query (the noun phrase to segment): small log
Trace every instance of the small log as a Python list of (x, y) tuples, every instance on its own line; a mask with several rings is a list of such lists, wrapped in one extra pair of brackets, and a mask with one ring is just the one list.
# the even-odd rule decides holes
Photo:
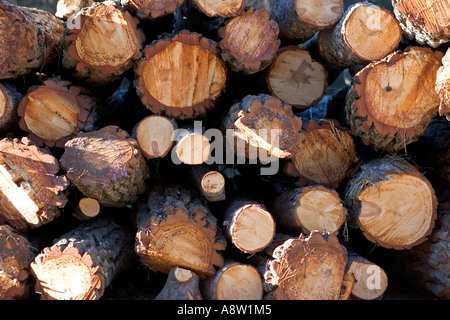
[(226, 76), (226, 69), (224, 64), (217, 55), (217, 44), (213, 41), (194, 33), (184, 30), (172, 37), (168, 36), (154, 41), (144, 49), (144, 56), (135, 68), (136, 77), (134, 84), (143, 104), (151, 111), (156, 114), (164, 114), (181, 120), (203, 116), (214, 107), (215, 102), (225, 88)]
[(280, 25), (280, 37), (287, 39), (294, 39), (301, 43), (313, 37), (315, 33), (321, 30), (330, 28), (338, 22), (344, 11), (344, 0), (327, 0), (317, 1), (313, 3), (301, 0), (280, 0), (275, 3), (271, 10), (271, 17)]
[(450, 31), (448, 27), (450, 22), (449, 16), (450, 12), (450, 4), (446, 1), (429, 1), (407, 0), (392, 0), (393, 11), (401, 26), (406, 37), (410, 39), (414, 40), (423, 45), (426, 44), (434, 48), (446, 43), (450, 40)]
[(69, 81), (51, 80), (47, 80), (41, 85), (36, 87), (32, 87), (21, 101), (18, 107), (17, 112), (20, 118), (19, 125), (22, 130), (29, 133), (29, 137), (35, 144), (40, 145), (54, 146), (62, 148), (67, 141), (75, 136), (77, 132), (92, 130), (96, 119), (95, 110), (97, 103), (95, 99), (89, 96), (84, 88), (71, 85)]
[(3, 1), (0, 4), (0, 15), (1, 19), (0, 28), (0, 79), (9, 79), (28, 74), (32, 71), (39, 69), (53, 62), (59, 52), (64, 30), (63, 22), (48, 12), (39, 9), (22, 7)]
[(245, 4), (245, 0), (227, 0), (223, 1), (207, 0), (189, 0), (192, 4), (207, 16), (210, 17), (223, 17), (228, 18), (233, 17), (239, 14), (243, 9)]
[(157, 19), (174, 13), (186, 0), (120, 0), (121, 4), (124, 6), (137, 17), (141, 20), (153, 19)]
[(275, 200), (273, 214), (279, 228), (291, 233), (296, 234), (302, 233), (309, 234), (311, 231), (316, 230), (322, 233), (328, 233), (336, 235), (344, 223), (347, 215), (347, 211), (338, 193), (334, 190), (319, 186), (301, 187), (286, 191), (279, 195)]
[(442, 60), (442, 66), (438, 70), (436, 74), (436, 78), (435, 89), (440, 99), (439, 111), (439, 115), (444, 116), (450, 121), (450, 50), (447, 50)]
[(385, 292), (388, 286), (388, 278), (386, 272), (378, 265), (368, 260), (356, 253), (349, 251), (348, 254), (348, 261), (346, 269), (346, 272), (354, 275), (355, 279), (355, 283), (351, 292), (352, 299), (371, 300), (380, 299)]
[(277, 158), (288, 158), (297, 152), (297, 146), (298, 136), (302, 129), (302, 119), (294, 114), (291, 106), (272, 96), (264, 94), (259, 95), (248, 95), (232, 106), (223, 121), (223, 127), (227, 130), (232, 130), (232, 134), (234, 141), (234, 148), (239, 156), (251, 159), (259, 158), (264, 161), (273, 156)]
[(417, 140), (419, 136), (423, 134), (431, 120), (438, 112), (440, 100), (439, 95), (435, 92), (436, 74), (441, 64), (442, 52), (433, 52), (430, 48), (411, 47), (403, 51), (395, 52), (380, 61), (369, 64), (354, 76), (351, 87), (348, 92), (346, 100), (346, 112), (353, 134), (361, 139), (365, 145), (371, 146), (375, 149), (393, 152), (403, 149), (409, 144)]
[(115, 126), (108, 126), (99, 130), (83, 133), (79, 133), (77, 137), (70, 140), (65, 144), (64, 152), (61, 158), (61, 165), (67, 172), (67, 178), (87, 197), (95, 198), (101, 205), (108, 207), (122, 207), (134, 203), (137, 199), (146, 189), (146, 180), (150, 175), (149, 169), (135, 139), (131, 138), (127, 132)]
[(170, 271), (165, 285), (158, 295), (156, 296), (154, 300), (203, 300), (199, 287), (199, 276), (190, 270), (177, 267), (173, 267)]
[(67, 72), (71, 73), (74, 78), (86, 85), (97, 87), (109, 85), (120, 80), (123, 73), (132, 67), (141, 56), (141, 48), (145, 37), (142, 31), (137, 27), (138, 19), (134, 17), (119, 4), (112, 1), (105, 1), (81, 10), (72, 21), (72, 27), (65, 30), (63, 41), (63, 52), (62, 65)]
[(19, 118), (17, 112), (18, 105), (23, 96), (19, 91), (15, 85), (5, 82), (0, 84), (0, 134), (6, 134), (10, 131), (18, 127)]
[(276, 224), (271, 214), (264, 205), (256, 201), (244, 200), (240, 200), (236, 199), (231, 202), (225, 212), (223, 220), (223, 225), (224, 235), (231, 241), (234, 246), (244, 253), (251, 254), (262, 251), (271, 243), (275, 236)]
[(278, 38), (279, 30), (278, 25), (274, 20), (270, 19), (269, 12), (264, 8), (257, 10), (249, 7), (241, 14), (228, 20), (225, 26), (219, 30), (219, 35), (222, 39), (219, 44), (222, 50), (221, 57), (227, 64), (231, 70), (248, 75), (258, 72), (268, 67), (272, 62), (276, 55), (280, 45), (280, 41)]
[(97, 216), (100, 212), (101, 207), (99, 203), (96, 199), (86, 197), (79, 200), (73, 212), (73, 216), (82, 221), (86, 221), (93, 218)]
[(26, 298), (30, 290), (30, 284), (29, 279), (31, 279), (29, 267), (34, 257), (33, 253), (30, 250), (30, 244), (27, 238), (15, 231), (14, 229), (7, 225), (0, 225), (0, 300), (21, 300)]
[(148, 202), (139, 206), (139, 210), (136, 217), (137, 229), (135, 250), (144, 265), (153, 270), (168, 274), (172, 268), (176, 266), (194, 271), (201, 279), (216, 274), (215, 266), (222, 267), (224, 262), (219, 251), (224, 250), (226, 246), (226, 241), (222, 236), (220, 228), (217, 228), (217, 221), (198, 194), (181, 187), (169, 187), (159, 186), (151, 190), (148, 195)]
[(430, 182), (414, 167), (403, 159), (395, 156), (387, 156), (362, 165), (361, 169), (350, 182), (347, 187), (345, 202), (349, 208), (349, 216), (352, 220), (351, 225), (359, 227), (367, 239), (378, 244), (383, 247), (397, 249), (408, 249), (425, 241), (432, 231), (436, 217), (437, 202), (434, 190)]
[(313, 105), (320, 101), (326, 92), (328, 72), (320, 63), (313, 60), (310, 54), (307, 50), (294, 46), (283, 47), (274, 60), (267, 74), (267, 84), (269, 89), (272, 94), (284, 102), (291, 105), (292, 107), (304, 109)]
[(206, 300), (262, 300), (263, 296), (263, 281), (257, 269), (249, 264), (240, 263), (235, 261), (227, 261), (223, 267), (217, 272), (215, 276), (208, 277), (201, 282), (201, 291)]
[(337, 238), (331, 235), (325, 237), (317, 231), (313, 231), (307, 238), (301, 234), (299, 238), (287, 240), (281, 245), (275, 249), (272, 260), (268, 262), (268, 269), (265, 274), (265, 280), (277, 288), (266, 297), (276, 300), (339, 300), (341, 296), (341, 288), (343, 284), (347, 259), (347, 253), (345, 248), (341, 246)]
[(222, 201), (226, 199), (225, 190), (225, 178), (219, 171), (211, 170), (204, 165), (195, 165), (191, 167), (191, 174), (195, 184), (197, 188), (205, 198), (207, 201), (212, 202)]
[(344, 128), (340, 128), (339, 124), (333, 121), (322, 120), (318, 121), (310, 121), (305, 130), (298, 136), (298, 152), (293, 155), (292, 159), (292, 163), (296, 171), (292, 175), (297, 174), (300, 178), (299, 185), (303, 184), (307, 185), (318, 184), (322, 184), (328, 187), (337, 187), (341, 181), (351, 175), (358, 160), (354, 143), (353, 138)]
[(138, 123), (133, 131), (132, 136), (136, 139), (144, 157), (147, 159), (162, 158), (166, 157), (172, 148), (175, 140), (175, 134), (178, 127), (176, 121), (170, 118), (158, 115), (151, 115), (143, 119)]
[(196, 128), (188, 126), (185, 130), (180, 129), (178, 133), (176, 142), (173, 148), (173, 151), (180, 162), (189, 165), (198, 165), (202, 164), (209, 158), (211, 149), (210, 141), (206, 135)]
[(378, 61), (394, 51), (398, 46), (402, 38), (402, 29), (392, 13), (388, 10), (368, 2), (361, 2), (350, 6), (345, 13), (337, 25), (330, 29), (320, 31), (317, 41), (320, 56), (324, 59), (324, 63), (327, 69), (332, 70), (338, 69), (342, 70), (355, 65), (364, 65), (373, 61)]
[(82, 9), (94, 5), (96, 1), (94, 0), (59, 0), (57, 3), (55, 16), (65, 21), (69, 20), (68, 25), (70, 27), (72, 22), (70, 21), (71, 17), (73, 19), (76, 14)]
[(60, 168), (58, 160), (45, 149), (34, 146), (28, 138), (14, 139), (4, 138), (0, 143), (0, 202), (2, 206), (0, 214), (6, 219), (8, 223), (17, 228), (23, 230), (30, 228), (35, 228), (48, 223), (60, 215), (60, 209), (64, 207), (68, 200), (65, 191), (69, 183), (64, 175), (58, 175)]
[(31, 264), (31, 270), (36, 279), (35, 291), (39, 294), (42, 300), (99, 300), (103, 295), (105, 290), (119, 273), (128, 265), (132, 253), (133, 239), (130, 231), (108, 218), (101, 218), (81, 224), (54, 241), (52, 246), (44, 248)]

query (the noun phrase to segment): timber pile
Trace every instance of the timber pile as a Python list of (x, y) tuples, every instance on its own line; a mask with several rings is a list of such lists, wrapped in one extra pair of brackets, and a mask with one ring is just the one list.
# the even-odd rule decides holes
[(177, 300), (316, 300), (450, 298), (449, 192), (450, 186), (450, 60), (448, 20), (449, 1), (392, 0), (393, 10), (365, 1), (350, 5), (342, 0), (279, 0), (266, 7), (248, 5), (251, 1), (165, 0), (124, 0), (118, 1), (60, 0), (54, 13), (19, 6), (0, 0), (0, 300), (18, 299), (81, 300), (118, 299)]

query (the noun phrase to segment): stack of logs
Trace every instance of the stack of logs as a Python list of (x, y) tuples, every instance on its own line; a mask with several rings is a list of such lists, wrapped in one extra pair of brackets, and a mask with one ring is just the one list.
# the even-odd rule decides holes
[[(114, 299), (111, 284), (117, 289), (129, 270), (153, 271), (134, 281), (148, 284), (148, 296), (118, 296), (124, 299), (191, 300), (384, 299), (392, 282), (404, 288), (399, 292), (406, 298), (410, 287), (421, 287), (434, 298), (450, 298), (450, 265), (449, 212), (450, 123), (450, 62), (448, 22), (450, 7), (447, 1), (392, 0), (394, 11), (364, 1), (346, 7), (343, 0), (279, 0), (268, 8), (250, 7), (242, 0), (124, 0), (118, 1), (60, 0), (55, 14), (32, 8), (20, 7), (0, 0), (0, 295), (0, 299)], [(333, 92), (330, 87), (346, 76), (353, 79)], [(264, 173), (277, 164), (279, 170), (268, 175)]]

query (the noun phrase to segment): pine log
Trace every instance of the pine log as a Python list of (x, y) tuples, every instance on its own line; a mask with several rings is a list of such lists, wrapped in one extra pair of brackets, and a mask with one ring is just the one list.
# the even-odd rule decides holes
[(94, 5), (96, 1), (94, 0), (59, 0), (57, 3), (55, 16), (67, 22), (70, 28), (72, 21), (69, 21), (82, 9)]
[(233, 17), (239, 14), (243, 9), (245, 4), (245, 0), (224, 0), (220, 1), (212, 0), (189, 0), (191, 4), (197, 8), (207, 16), (210, 17), (221, 17), (228, 18)]
[(435, 89), (440, 99), (439, 111), (439, 115), (444, 116), (450, 121), (450, 49), (448, 49), (442, 59), (442, 66), (438, 70), (436, 74), (436, 78)]
[(23, 96), (15, 85), (8, 83), (4, 82), (0, 84), (0, 134), (6, 134), (10, 131), (18, 127), (19, 118), (17, 112), (18, 105)]
[(199, 287), (199, 276), (190, 270), (177, 267), (173, 267), (170, 271), (168, 277), (164, 286), (160, 293), (156, 296), (154, 300), (203, 300)]
[(143, 155), (146, 159), (162, 158), (166, 157), (172, 148), (175, 140), (175, 134), (178, 127), (175, 120), (161, 115), (151, 115), (141, 120), (135, 127), (132, 135), (136, 140), (140, 148)]
[(223, 226), (224, 234), (231, 242), (234, 246), (244, 253), (251, 254), (264, 250), (272, 241), (275, 235), (276, 223), (271, 214), (263, 204), (256, 201), (235, 199), (231, 202), (226, 209), (223, 221)]
[(184, 30), (172, 37), (167, 36), (153, 42), (144, 49), (144, 56), (135, 68), (136, 77), (134, 84), (143, 104), (151, 111), (156, 114), (163, 114), (182, 120), (202, 116), (214, 107), (215, 102), (225, 88), (226, 76), (226, 69), (224, 64), (217, 55), (218, 51), (217, 44), (213, 41), (194, 33)]
[(425, 241), (432, 232), (436, 218), (437, 199), (433, 187), (426, 177), (404, 159), (396, 156), (386, 156), (362, 165), (361, 169), (356, 176), (352, 179), (347, 187), (345, 202), (349, 209), (349, 216), (351, 220), (351, 226), (360, 228), (366, 238), (386, 248), (401, 249), (408, 249)]
[(174, 13), (186, 0), (120, 0), (121, 4), (124, 6), (137, 17), (141, 20), (151, 19), (155, 19)]
[(133, 67), (134, 63), (141, 57), (141, 48), (145, 37), (142, 31), (137, 27), (138, 19), (134, 17), (119, 4), (113, 1), (105, 1), (81, 10), (72, 21), (72, 26), (65, 31), (63, 41), (63, 53), (62, 64), (65, 70), (70, 73), (76, 79), (86, 85), (98, 87), (103, 87), (120, 80), (123, 73)]
[(119, 273), (126, 268), (133, 252), (133, 238), (129, 230), (110, 219), (104, 217), (87, 222), (64, 234), (53, 242), (52, 246), (44, 248), (31, 264), (31, 270), (36, 279), (35, 291), (39, 294), (42, 300), (99, 300), (103, 295), (105, 290)]
[(273, 214), (278, 227), (286, 232), (297, 234), (303, 233), (308, 234), (314, 230), (324, 233), (337, 234), (344, 223), (347, 215), (347, 211), (338, 193), (334, 190), (318, 185), (316, 186), (295, 188), (282, 193), (275, 200)]
[(206, 300), (253, 300), (251, 301), (262, 300), (263, 296), (263, 281), (257, 269), (251, 265), (233, 261), (227, 261), (223, 267), (217, 272), (215, 276), (208, 277), (201, 282), (201, 291)]
[(219, 171), (211, 170), (205, 165), (195, 165), (191, 167), (191, 174), (195, 184), (197, 188), (200, 192), (205, 198), (209, 202), (213, 202), (222, 201), (226, 199), (225, 190), (225, 178)]
[(30, 249), (30, 244), (27, 238), (14, 230), (14, 229), (7, 225), (0, 225), (0, 300), (17, 300), (26, 299), (30, 289), (30, 284), (29, 279), (31, 279), (29, 267), (34, 257), (34, 256)]
[(135, 250), (143, 264), (153, 270), (168, 274), (172, 268), (176, 266), (194, 271), (201, 279), (216, 274), (215, 266), (222, 267), (224, 262), (219, 251), (224, 250), (226, 246), (226, 241), (223, 237), (221, 231), (217, 226), (217, 221), (199, 195), (188, 189), (176, 187), (157, 186), (148, 193), (148, 202), (139, 206), (136, 218), (137, 229)]
[(99, 203), (96, 199), (86, 197), (79, 200), (73, 212), (73, 216), (82, 221), (86, 221), (93, 218), (97, 216), (100, 212), (101, 207)]
[(330, 70), (339, 69), (341, 70), (354, 65), (364, 65), (370, 62), (380, 60), (395, 50), (398, 46), (402, 38), (402, 31), (398, 22), (393, 14), (388, 10), (368, 2), (360, 2), (349, 7), (337, 25), (330, 29), (320, 31), (317, 41), (320, 56), (324, 59), (325, 66)]
[(17, 228), (23, 230), (30, 228), (35, 228), (48, 223), (60, 215), (60, 209), (64, 207), (68, 200), (65, 191), (69, 183), (64, 175), (59, 175), (60, 166), (58, 161), (48, 150), (34, 146), (28, 138), (16, 139), (3, 138), (0, 142), (0, 215), (4, 216), (8, 223)]
[(304, 109), (313, 105), (320, 101), (326, 92), (328, 72), (321, 63), (314, 61), (307, 50), (294, 46), (288, 46), (282, 48), (274, 60), (267, 74), (267, 84), (271, 93), (285, 103), (290, 104), (292, 107)]
[(300, 134), (298, 138), (298, 151), (292, 156), (292, 161), (294, 172), (291, 174), (300, 176), (299, 185), (307, 185), (322, 184), (328, 187), (337, 187), (342, 180), (352, 175), (358, 160), (354, 142), (352, 137), (345, 128), (341, 128), (335, 121), (329, 120), (321, 120), (317, 121), (310, 121), (306, 127), (305, 131)]
[(95, 198), (101, 205), (108, 207), (122, 207), (134, 203), (137, 199), (146, 189), (146, 180), (150, 175), (149, 170), (135, 139), (131, 138), (127, 132), (116, 126), (108, 126), (98, 130), (79, 134), (65, 144), (64, 152), (61, 158), (61, 167), (67, 171), (67, 178), (87, 197)]
[(327, 237), (314, 230), (307, 238), (302, 233), (298, 239), (286, 240), (283, 244), (276, 248), (273, 254), (273, 260), (269, 261), (268, 265), (268, 269), (265, 274), (265, 281), (270, 283), (277, 288), (266, 297), (275, 300), (339, 300), (341, 295), (341, 290), (344, 278), (345, 268), (347, 261), (347, 253), (345, 248), (341, 246), (337, 238), (331, 235)]
[(393, 11), (401, 26), (405, 35), (408, 39), (412, 39), (423, 45), (426, 44), (434, 48), (446, 43), (450, 40), (450, 32), (449, 25), (450, 21), (449, 17), (450, 11), (450, 3), (447, 1), (435, 1), (427, 0), (423, 1), (413, 0), (392, 0), (393, 7)]
[(36, 144), (41, 146), (45, 144), (50, 147), (56, 146), (63, 149), (65, 143), (72, 138), (80, 131), (89, 131), (93, 129), (96, 118), (95, 112), (97, 103), (96, 100), (87, 94), (87, 90), (81, 87), (71, 85), (69, 81), (53, 80), (46, 80), (42, 85), (30, 88), (29, 92), (25, 96), (20, 102), (17, 111), (20, 118), (19, 125), (22, 130), (29, 133), (30, 139)]
[(275, 3), (271, 10), (271, 17), (280, 25), (280, 38), (294, 39), (301, 43), (313, 37), (315, 33), (321, 30), (330, 28), (338, 22), (344, 11), (344, 0), (323, 0), (314, 2), (302, 0), (280, 0)]
[(233, 147), (237, 155), (242, 157), (244, 156), (249, 159), (271, 160), (272, 156), (279, 158), (288, 158), (296, 153), (298, 137), (302, 129), (302, 119), (294, 114), (291, 106), (272, 96), (264, 94), (259, 95), (247, 95), (240, 101), (234, 104), (229, 110), (228, 114), (223, 121), (223, 126), (226, 131), (231, 130), (234, 142)]
[(11, 4), (5, 1), (1, 1), (0, 4), (0, 58), (0, 79), (5, 79), (16, 78), (29, 73), (53, 62), (56, 57), (59, 50), (64, 30), (63, 22), (48, 12), (39, 9), (22, 7)]
[(176, 137), (176, 142), (173, 148), (174, 156), (176, 155), (177, 159), (182, 163), (189, 165), (199, 165), (204, 163), (208, 159), (210, 155), (211, 147), (210, 142), (207, 136), (202, 133), (202, 131), (195, 127), (187, 126), (187, 127), (178, 131)]
[(232, 71), (247, 74), (253, 74), (267, 68), (272, 62), (276, 55), (280, 45), (280, 40), (278, 39), (279, 31), (278, 25), (274, 20), (270, 19), (269, 12), (264, 8), (257, 10), (249, 7), (241, 14), (228, 20), (223, 28), (219, 29), (219, 35), (222, 39), (219, 44), (222, 50), (221, 57), (227, 64)]
[(412, 142), (417, 141), (418, 137), (425, 131), (432, 118), (437, 115), (440, 101), (439, 96), (435, 91), (436, 74), (441, 64), (442, 53), (428, 48), (411, 47), (402, 52), (400, 51), (391, 54), (384, 59), (370, 64), (357, 73), (354, 77), (346, 99), (346, 112), (353, 134), (360, 137), (364, 144), (371, 146), (375, 149), (393, 152), (403, 149)]

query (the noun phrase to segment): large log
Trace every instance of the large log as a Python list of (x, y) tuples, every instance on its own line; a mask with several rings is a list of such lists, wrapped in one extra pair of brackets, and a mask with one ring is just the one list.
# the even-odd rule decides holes
[(197, 8), (207, 16), (210, 17), (222, 17), (226, 18), (233, 17), (239, 14), (244, 7), (246, 0), (225, 0), (221, 1), (211, 0), (189, 0), (190, 3)]
[(53, 62), (61, 48), (61, 41), (63, 36), (64, 28), (63, 22), (48, 12), (39, 9), (22, 7), (11, 4), (5, 1), (0, 1), (0, 8), (0, 79), (4, 79), (15, 78), (29, 73)]
[(124, 6), (137, 17), (141, 20), (150, 19), (156, 19), (174, 13), (186, 0), (127, 0), (120, 0), (121, 4)]
[(450, 62), (450, 50), (447, 50), (442, 60), (442, 66), (437, 70), (436, 78), (435, 89), (439, 96), (440, 100), (439, 111), (439, 115), (444, 116), (450, 121)]
[(31, 270), (36, 279), (35, 289), (42, 300), (97, 300), (101, 298), (105, 290), (119, 273), (127, 267), (133, 252), (133, 237), (129, 230), (107, 217), (99, 218), (80, 225), (56, 239), (51, 246), (44, 248), (31, 264)]

